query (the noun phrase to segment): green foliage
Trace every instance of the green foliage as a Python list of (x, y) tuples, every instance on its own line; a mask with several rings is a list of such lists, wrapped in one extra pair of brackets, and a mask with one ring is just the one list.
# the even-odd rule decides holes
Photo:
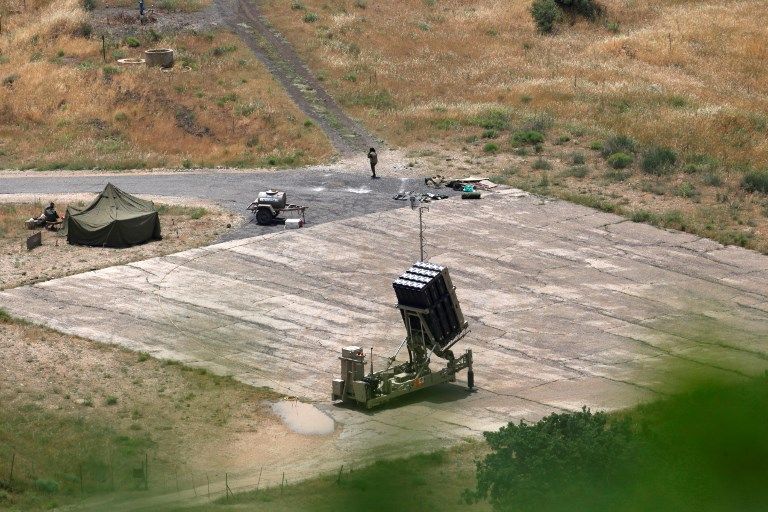
[[(629, 412), (607, 415), (583, 409), (577, 413), (553, 414), (532, 425), (510, 424), (498, 431), (484, 434), (492, 452), (477, 464), (477, 487), (465, 495), (471, 500), (488, 499), (496, 511), (535, 512), (587, 511), (592, 512), (628, 512), (646, 510), (666, 512), (730, 512), (736, 510), (759, 510), (768, 500), (768, 437), (764, 434), (768, 420), (768, 378), (743, 380), (741, 384), (704, 383), (679, 392), (673, 398), (637, 407)], [(719, 341), (707, 333), (701, 336), (714, 344)], [(654, 219), (650, 213), (637, 218)]]
[(589, 146), (591, 150), (596, 151), (602, 151), (603, 147), (603, 143), (599, 141), (593, 141)]
[(616, 183), (625, 181), (631, 176), (631, 172), (625, 170), (619, 169), (608, 171), (603, 175), (604, 179), (607, 183)]
[(141, 44), (140, 40), (138, 38), (131, 36), (129, 36), (124, 39), (124, 44), (128, 46), (128, 47), (135, 48), (139, 47)]
[(492, 129), (487, 129), (489, 130), (485, 130), (482, 134), (482, 138), (489, 139), (494, 139), (498, 137), (498, 133), (497, 131)]
[(568, 177), (572, 177), (581, 179), (585, 177), (589, 174), (589, 168), (584, 165), (575, 165), (563, 173), (563, 176)]
[(633, 161), (633, 157), (629, 154), (622, 152), (618, 152), (609, 156), (607, 160), (608, 164), (614, 169), (623, 169), (631, 165)]
[(223, 46), (219, 46), (215, 47), (212, 51), (212, 55), (218, 57), (222, 56), (228, 53), (231, 53), (236, 51), (238, 47), (235, 45), (227, 45)]
[(537, 131), (543, 134), (554, 126), (554, 120), (551, 114), (545, 112), (534, 115), (528, 118), (523, 125), (523, 130)]
[(52, 494), (58, 492), (60, 487), (58, 482), (52, 479), (38, 479), (34, 481), (35, 487), (38, 491), (48, 494)]
[(714, 172), (706, 172), (701, 178), (703, 183), (710, 186), (717, 187), (721, 186), (723, 183), (722, 179), (718, 173)]
[(603, 157), (607, 158), (611, 155), (617, 153), (633, 154), (636, 150), (636, 144), (634, 140), (626, 136), (621, 135), (615, 136), (608, 139), (601, 145), (600, 150)]
[(291, 4), (291, 9), (294, 10), (306, 10), (306, 8), (304, 4), (299, 0), (293, 0)]
[(206, 215), (207, 211), (205, 208), (199, 207), (198, 208), (194, 208), (190, 213), (190, 218), (194, 220), (197, 220), (201, 218), (205, 215)]
[(768, 193), (768, 170), (761, 171), (749, 171), (742, 179), (741, 187), (749, 192), (757, 192)]
[(668, 147), (654, 146), (644, 151), (642, 159), (642, 168), (644, 172), (658, 176), (668, 174), (673, 170), (677, 160), (677, 155), (675, 151)]
[(546, 159), (539, 157), (538, 159), (533, 162), (532, 167), (533, 169), (538, 170), (551, 170), (552, 166), (551, 165)]
[(306, 23), (312, 23), (317, 22), (318, 18), (317, 14), (311, 12), (307, 12), (303, 17), (303, 21)]
[(502, 131), (510, 127), (510, 117), (508, 112), (503, 109), (493, 108), (486, 111), (471, 120), (471, 124), (490, 130)]
[(104, 78), (108, 80), (110, 79), (114, 76), (120, 73), (121, 73), (121, 69), (117, 67), (113, 66), (104, 66), (102, 69), (103, 74)]
[(394, 99), (388, 91), (383, 89), (381, 89), (368, 92), (355, 92), (342, 97), (342, 101), (347, 105), (370, 107), (382, 111), (395, 109), (396, 105)]
[(581, 165), (585, 164), (585, 157), (583, 153), (579, 152), (575, 152), (571, 154), (571, 161), (573, 165)]
[(553, 32), (555, 25), (563, 18), (563, 13), (554, 0), (534, 0), (530, 9), (530, 13), (539, 32), (547, 34)]
[(520, 511), (559, 510), (552, 507), (554, 496), (570, 504), (570, 510), (595, 510), (597, 496), (585, 490), (592, 488), (597, 482), (608, 482), (625, 476), (637, 449), (631, 444), (632, 434), (628, 421), (615, 421), (609, 424), (609, 417), (604, 413), (593, 413), (585, 408), (576, 413), (552, 414), (532, 425), (511, 423), (497, 432), (487, 432), (483, 435), (492, 451), (477, 465), (477, 489), (466, 496), (471, 500), (488, 499), (495, 509)]
[(537, 131), (531, 130), (521, 130), (523, 131), (518, 131), (513, 134), (511, 141), (514, 146), (533, 145), (539, 144), (543, 143), (544, 139), (543, 134)]
[(1, 308), (0, 309), (0, 324), (7, 324), (12, 322), (12, 318), (10, 314), (5, 310)]
[(639, 210), (632, 213), (630, 218), (633, 222), (640, 223), (655, 223), (655, 216), (650, 212), (643, 210)]
[(572, 19), (577, 16), (581, 16), (591, 21), (595, 20), (604, 13), (603, 8), (593, 0), (534, 0), (530, 8), (530, 12), (539, 32), (544, 33), (551, 33), (554, 29), (556, 24), (564, 20), (564, 13), (568, 13)]
[(116, 405), (118, 401), (118, 398), (114, 396), (107, 396), (105, 400), (105, 404), (109, 406), (114, 405)]
[(82, 0), (82, 4), (85, 11), (93, 11), (96, 7), (96, 1), (94, 0)]
[(499, 148), (497, 144), (495, 143), (489, 142), (484, 145), (483, 150), (484, 152), (489, 153), (495, 153), (497, 152)]
[(699, 193), (695, 187), (692, 183), (686, 181), (686, 182), (681, 183), (676, 192), (676, 196), (687, 198), (691, 198), (698, 197)]

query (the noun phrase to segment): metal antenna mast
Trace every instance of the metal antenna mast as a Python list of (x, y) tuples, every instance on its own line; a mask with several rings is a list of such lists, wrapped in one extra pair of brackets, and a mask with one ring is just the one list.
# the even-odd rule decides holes
[(419, 216), (419, 234), (420, 256), (420, 261), (424, 261), (425, 254), (424, 253), (424, 248), (425, 242), (423, 232), (423, 210), (429, 211), (429, 207), (421, 205), (416, 206), (416, 197), (412, 196), (410, 198), (410, 204), (412, 209), (418, 208)]

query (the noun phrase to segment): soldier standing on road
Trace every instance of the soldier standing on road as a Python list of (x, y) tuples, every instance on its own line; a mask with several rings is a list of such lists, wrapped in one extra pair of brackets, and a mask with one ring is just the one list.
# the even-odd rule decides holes
[(367, 156), (370, 162), (371, 170), (372, 174), (371, 178), (373, 179), (377, 178), (375, 171), (375, 168), (378, 160), (377, 159), (377, 154), (375, 148), (371, 147), (368, 152)]

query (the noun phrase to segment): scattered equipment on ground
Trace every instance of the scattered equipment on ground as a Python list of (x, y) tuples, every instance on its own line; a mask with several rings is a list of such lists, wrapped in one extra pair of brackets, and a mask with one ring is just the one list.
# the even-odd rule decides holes
[(285, 191), (269, 190), (258, 193), (257, 199), (250, 204), (246, 209), (256, 214), (256, 220), (259, 225), (270, 225), (282, 212), (297, 212), (301, 223), (297, 227), (303, 226), (305, 222), (305, 211), (307, 207), (287, 203), (287, 197)]
[[(473, 363), (471, 350), (456, 358), (450, 349), (469, 332), (455, 293), (447, 268), (419, 261), (393, 282), (398, 304), (406, 331), (406, 337), (392, 357), (388, 358), (387, 368), (374, 372), (371, 352), (370, 371), (366, 374), (365, 354), (360, 346), (350, 346), (342, 349), (341, 362), (341, 377), (332, 381), (332, 400), (363, 405), (368, 409), (384, 404), (397, 397), (431, 386), (456, 380), (456, 374), (463, 369), (468, 369), (467, 383), (470, 390), (474, 387)], [(436, 371), (430, 368), (431, 358), (433, 354), (447, 361), (446, 366)], [(408, 350), (409, 362), (395, 364), (396, 358), (404, 345)]]
[(140, 244), (153, 239), (161, 239), (159, 213), (152, 202), (140, 199), (121, 190), (109, 183), (91, 204), (83, 208), (71, 206), (67, 208), (61, 233), (67, 237), (67, 241), (71, 244), (104, 247), (126, 247)]

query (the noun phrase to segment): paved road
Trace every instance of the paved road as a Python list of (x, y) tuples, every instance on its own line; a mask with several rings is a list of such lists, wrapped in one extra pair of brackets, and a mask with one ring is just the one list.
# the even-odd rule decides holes
[[(356, 173), (340, 172), (335, 168), (311, 168), (243, 173), (191, 172), (175, 172), (164, 174), (125, 174), (25, 177), (13, 177), (13, 174), (0, 175), (0, 194), (30, 193), (34, 194), (97, 193), (109, 182), (133, 194), (192, 197), (212, 201), (239, 214), (244, 214), (246, 206), (254, 199), (258, 191), (274, 188), (286, 191), (290, 202), (309, 206), (307, 217), (307, 226), (408, 206), (405, 202), (393, 200), (392, 196), (401, 191), (426, 190), (421, 179), (388, 177), (372, 180), (365, 168)], [(221, 240), (239, 239), (283, 230), (283, 225), (259, 226), (254, 220), (230, 232)], [(444, 190), (440, 193), (453, 194)]]

